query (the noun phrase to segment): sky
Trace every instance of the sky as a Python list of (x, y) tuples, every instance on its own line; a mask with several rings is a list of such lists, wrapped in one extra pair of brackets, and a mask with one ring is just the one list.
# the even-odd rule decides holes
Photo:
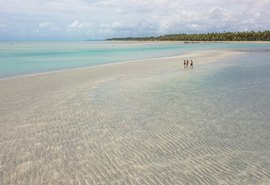
[(115, 37), (155, 36), (174, 33), (201, 33), (231, 31), (249, 31), (270, 30), (270, 0), (120, 0), (19, 0), (0, 0), (0, 40), (72, 40), (103, 39)]

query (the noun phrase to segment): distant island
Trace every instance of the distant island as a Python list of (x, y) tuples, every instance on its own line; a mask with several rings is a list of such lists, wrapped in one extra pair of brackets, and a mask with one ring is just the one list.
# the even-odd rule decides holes
[(112, 38), (106, 39), (110, 41), (113, 40), (117, 40), (122, 41), (120, 40), (127, 41), (270, 41), (270, 31), (265, 30), (267, 31), (260, 31), (254, 32), (256, 31), (236, 32), (232, 32), (214, 33), (216, 32), (211, 33), (191, 34), (182, 33), (178, 34), (174, 34), (162, 35), (155, 37), (154, 36), (150, 37), (132, 37), (116, 38)]

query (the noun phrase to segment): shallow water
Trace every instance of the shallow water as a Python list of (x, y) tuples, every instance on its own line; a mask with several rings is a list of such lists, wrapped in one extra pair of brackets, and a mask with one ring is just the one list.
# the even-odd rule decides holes
[[(112, 78), (107, 78), (98, 83), (91, 82), (91, 74), (82, 72), (81, 77), (57, 74), (43, 75), (26, 78), (17, 78), (0, 81), (3, 85), (0, 94), (0, 168), (0, 184), (158, 184), (270, 184), (270, 178), (270, 72), (270, 52), (264, 48), (246, 49), (246, 54), (233, 57), (212, 64), (195, 65), (193, 70), (180, 70), (174, 64), (161, 62), (161, 68), (154, 65), (149, 69), (123, 71)], [(70, 78), (66, 82), (63, 78)]]
[[(198, 66), (192, 70), (184, 70), (179, 74), (179, 70), (164, 72), (158, 76), (146, 75), (119, 79), (105, 83), (90, 94), (97, 109), (103, 111), (99, 114), (102, 124), (96, 127), (105, 127), (110, 134), (101, 136), (110, 147), (114, 145), (110, 138), (118, 138), (116, 154), (124, 163), (131, 163), (130, 167), (135, 170), (135, 176), (141, 184), (153, 184), (157, 182), (167, 184), (266, 184), (270, 182), (270, 80), (270, 51), (261, 51), (259, 52), (249, 52), (244, 55), (224, 60), (219, 63)], [(137, 181), (137, 179), (132, 177), (128, 180), (121, 180), (125, 183)], [(138, 164), (139, 168), (131, 162)], [(110, 133), (112, 129), (116, 133)]]
[(209, 43), (199, 44), (165, 43), (155, 42), (144, 43), (124, 42), (111, 42), (102, 41), (98, 42), (0, 42), (0, 78), (5, 77), (44, 72), (87, 66), (126, 61), (151, 58), (171, 56), (179, 55), (185, 52), (212, 49), (269, 49), (270, 44), (233, 44), (223, 43), (213, 44)]
[[(110, 129), (120, 127), (126, 128), (117, 131), (120, 138), (119, 155), (125, 156), (124, 161), (137, 161), (145, 166), (144, 170), (145, 176), (139, 176), (145, 184), (149, 178), (152, 183), (156, 178), (160, 183), (179, 184), (265, 184), (270, 182), (270, 84), (270, 51), (248, 52), (247, 54), (231, 58), (215, 64), (198, 66), (192, 70), (183, 71), (180, 75), (178, 71), (170, 71), (154, 79), (150, 77), (136, 77), (137, 82), (135, 86), (146, 86), (137, 91), (127, 90), (130, 85), (134, 87), (134, 81), (130, 80), (128, 78), (107, 83), (97, 89), (93, 96), (98, 109), (102, 109), (105, 113), (102, 117), (110, 122), (104, 125)], [(142, 85), (148, 81), (149, 85)]]

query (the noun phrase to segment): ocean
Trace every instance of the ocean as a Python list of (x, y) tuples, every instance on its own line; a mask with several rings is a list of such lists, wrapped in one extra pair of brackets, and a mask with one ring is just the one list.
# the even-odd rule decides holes
[[(0, 184), (144, 184), (270, 184), (270, 44), (230, 44), (226, 43), (204, 44), (114, 42), (23, 43), (19, 42), (13, 43), (1, 42), (0, 47), (0, 77), (5, 80), (0, 81)], [(142, 59), (175, 56), (194, 51), (226, 49), (241, 51), (233, 56), (221, 59), (217, 62), (196, 64), (197, 60), (205, 60), (215, 56), (211, 54), (194, 59), (194, 69), (183, 69), (183, 63), (176, 58), (165, 60), (156, 60), (105, 67), (71, 71), (64, 73), (52, 73), (45, 75), (11, 78), (6, 77), (18, 76), (88, 66)]]
[(111, 63), (129, 61), (143, 59), (163, 57), (180, 55), (187, 52), (202, 50), (231, 49), (265, 50), (270, 49), (270, 44), (264, 44), (220, 43), (184, 44), (179, 42), (173, 43), (164, 42), (164, 43), (156, 42), (149, 42), (145, 43), (139, 42), (118, 42), (96, 41), (90, 41), (86, 42), (0, 42), (0, 78), (45, 72), (89, 66)]

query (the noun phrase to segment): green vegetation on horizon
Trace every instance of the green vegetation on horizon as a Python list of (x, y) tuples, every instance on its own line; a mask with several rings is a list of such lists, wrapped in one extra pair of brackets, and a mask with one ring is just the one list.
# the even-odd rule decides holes
[(138, 41), (270, 41), (270, 31), (265, 30), (267, 31), (262, 31), (254, 32), (256, 31), (242, 32), (227, 32), (219, 33), (191, 34), (187, 34), (183, 33), (179, 34), (175, 34), (163, 35), (155, 37), (135, 37), (115, 38), (111, 38), (106, 40), (117, 40)]

